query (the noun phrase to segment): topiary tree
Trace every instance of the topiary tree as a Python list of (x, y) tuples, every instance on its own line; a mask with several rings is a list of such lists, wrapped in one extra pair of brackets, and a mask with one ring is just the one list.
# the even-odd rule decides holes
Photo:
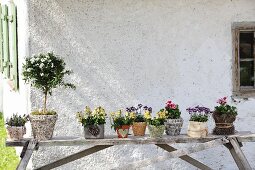
[(52, 89), (62, 86), (67, 87), (74, 89), (75, 89), (75, 85), (71, 83), (67, 83), (63, 80), (65, 75), (69, 75), (72, 73), (71, 70), (64, 69), (66, 65), (63, 59), (57, 56), (52, 52), (48, 52), (50, 53), (36, 55), (26, 58), (22, 68), (23, 68), (22, 75), (23, 75), (23, 79), (26, 83), (30, 83), (31, 85), (32, 86), (40, 90), (41, 90), (44, 95), (43, 108), (43, 114), (47, 114), (47, 108), (46, 110), (47, 103), (47, 99), (48, 95), (52, 95)]

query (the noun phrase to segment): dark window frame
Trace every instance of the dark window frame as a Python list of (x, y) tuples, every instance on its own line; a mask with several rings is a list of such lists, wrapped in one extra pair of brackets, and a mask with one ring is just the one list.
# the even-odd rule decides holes
[[(233, 96), (242, 97), (246, 97), (244, 98), (251, 97), (255, 97), (255, 86), (251, 87), (244, 87), (240, 86), (240, 58), (239, 51), (240, 33), (243, 32), (254, 32), (255, 34), (255, 22), (236, 22), (232, 24), (232, 46), (233, 46), (232, 50), (233, 55), (232, 72), (233, 78)], [(255, 50), (253, 50), (253, 54), (254, 60), (255, 62)], [(253, 45), (253, 49), (255, 49), (255, 45)], [(254, 74), (255, 72), (255, 66), (254, 68)]]

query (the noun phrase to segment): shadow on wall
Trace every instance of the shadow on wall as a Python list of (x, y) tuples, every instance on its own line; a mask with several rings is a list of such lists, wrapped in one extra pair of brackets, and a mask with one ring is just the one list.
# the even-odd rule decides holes
[[(73, 69), (74, 73), (68, 80), (77, 85), (76, 91), (59, 89), (53, 91), (53, 96), (49, 97), (48, 108), (54, 108), (59, 114), (59, 118), (56, 126), (55, 135), (81, 135), (81, 127), (75, 119), (75, 113), (80, 110), (86, 105), (95, 106), (100, 105), (105, 106), (107, 110), (114, 110), (138, 103), (137, 94), (133, 93), (131, 89), (136, 87), (137, 84), (135, 75), (128, 74), (136, 71), (136, 67), (142, 69), (140, 65), (136, 63), (124, 65), (122, 63), (123, 70), (116, 70), (118, 66), (113, 66), (109, 60), (114, 60), (114, 57), (108, 56), (111, 58), (103, 57), (85, 37), (73, 30), (78, 30), (71, 26), (74, 21), (70, 21), (66, 15), (54, 0), (47, 3), (40, 3), (40, 5), (33, 5), (29, 12), (34, 13), (36, 10), (37, 15), (30, 15), (30, 54), (52, 50), (64, 58), (68, 66)], [(155, 148), (148, 153), (148, 147), (143, 146), (135, 149), (135, 153), (126, 145), (121, 147), (115, 147), (108, 149), (89, 157), (81, 162), (72, 163), (65, 166), (66, 169), (73, 169), (73, 167), (82, 168), (87, 165), (87, 169), (103, 167), (107, 164), (119, 165), (124, 161), (131, 161), (157, 154), (163, 152)], [(61, 147), (61, 153), (58, 147), (53, 147), (49, 149), (41, 148), (33, 157), (34, 166), (42, 165), (55, 159), (62, 157), (72, 152), (80, 150), (85, 147), (78, 147), (74, 148), (68, 147)], [(40, 91), (32, 90), (31, 96), (32, 108), (38, 108), (42, 103), (42, 97)], [(114, 133), (108, 126), (107, 133)], [(124, 153), (132, 156), (126, 157), (122, 154)], [(160, 87), (154, 86), (156, 91)], [(145, 81), (142, 85), (146, 85)]]

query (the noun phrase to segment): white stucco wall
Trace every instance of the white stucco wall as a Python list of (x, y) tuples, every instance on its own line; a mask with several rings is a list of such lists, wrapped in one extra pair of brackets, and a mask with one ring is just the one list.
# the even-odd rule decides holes
[[(152, 0), (133, 0), (129, 1), (111, 0), (74, 0), (70, 1), (62, 0), (27, 0), (29, 19), (29, 54), (53, 50), (65, 59), (68, 67), (72, 69), (75, 73), (67, 79), (77, 85), (77, 91), (59, 89), (54, 91), (52, 96), (49, 100), (48, 106), (55, 109), (59, 115), (54, 135), (59, 136), (67, 135), (74, 136), (82, 136), (82, 126), (77, 123), (74, 113), (83, 109), (85, 105), (96, 106), (101, 105), (105, 107), (107, 111), (111, 111), (140, 103), (152, 106), (155, 112), (164, 106), (165, 101), (169, 98), (180, 104), (185, 122), (183, 132), (187, 131), (188, 117), (185, 108), (199, 104), (213, 108), (217, 98), (232, 95), (231, 65), (232, 61), (231, 22), (250, 21), (255, 21), (255, 0), (234, 0), (230, 1), (214, 0), (195, 0), (191, 1), (181, 0), (176, 1)], [(124, 146), (110, 148), (81, 160), (63, 166), (58, 169), (107, 169), (127, 162), (164, 154), (160, 148), (145, 145), (132, 147)], [(216, 148), (216, 149), (191, 155), (215, 169), (237, 169), (228, 151), (224, 148)], [(255, 118), (255, 101), (252, 97), (247, 100), (241, 100), (237, 105), (239, 113), (236, 123), (237, 130), (249, 130), (255, 132), (254, 122)], [(33, 166), (39, 166), (87, 147), (62, 147), (40, 148), (33, 156)], [(190, 165), (178, 159), (174, 159), (149, 166), (144, 169), (170, 169), (192, 169)], [(254, 144), (244, 144), (243, 149), (252, 166), (255, 167), (255, 161)], [(32, 90), (31, 97), (32, 108), (42, 107), (42, 97), (40, 92)], [(108, 123), (106, 134), (115, 134)], [(214, 125), (211, 120), (210, 129)]]
[[(10, 85), (10, 81), (7, 79), (1, 74), (0, 77), (0, 84), (2, 91), (0, 95), (0, 102), (2, 107), (0, 107), (1, 111), (3, 111), (5, 118), (10, 117), (13, 113), (24, 114), (29, 114), (30, 112), (30, 90), (29, 86), (25, 85), (23, 80), (22, 79), (21, 72), (22, 64), (24, 61), (25, 56), (28, 56), (29, 49), (28, 46), (29, 35), (28, 34), (28, 16), (26, 4), (24, 0), (4, 0), (0, 3), (8, 5), (13, 2), (16, 4), (17, 8), (18, 18), (17, 17), (18, 24), (17, 22), (18, 28), (18, 58), (19, 80), (19, 89), (18, 91), (14, 91)], [(10, 44), (11, 42), (11, 38), (10, 40)]]

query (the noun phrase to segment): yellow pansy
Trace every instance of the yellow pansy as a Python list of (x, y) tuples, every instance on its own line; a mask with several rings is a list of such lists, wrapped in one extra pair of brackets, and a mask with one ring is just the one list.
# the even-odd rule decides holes
[(136, 116), (137, 115), (133, 112), (130, 113), (130, 118), (134, 119)]
[(147, 109), (144, 114), (145, 119), (151, 119), (151, 115), (149, 111)]

